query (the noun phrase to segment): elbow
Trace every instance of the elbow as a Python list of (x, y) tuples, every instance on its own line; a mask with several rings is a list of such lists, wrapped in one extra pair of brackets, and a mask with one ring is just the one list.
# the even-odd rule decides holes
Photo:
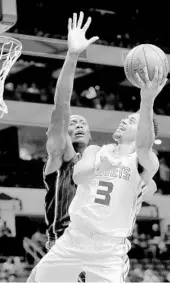
[(152, 197), (153, 196), (154, 196), (157, 190), (158, 189), (148, 189), (147, 192), (146, 191), (143, 197), (144, 202), (145, 201)]
[(157, 190), (157, 186), (153, 179), (149, 182), (148, 187), (146, 194), (148, 196), (153, 196), (156, 192)]

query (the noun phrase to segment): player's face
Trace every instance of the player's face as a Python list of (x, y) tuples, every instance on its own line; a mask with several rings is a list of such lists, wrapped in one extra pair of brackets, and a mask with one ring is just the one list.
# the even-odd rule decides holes
[(68, 132), (71, 137), (72, 143), (78, 143), (82, 144), (87, 145), (90, 139), (90, 131), (89, 126), (86, 120), (81, 116), (77, 115), (72, 115), (70, 121), (68, 131)]
[(135, 141), (136, 137), (137, 129), (139, 121), (139, 114), (137, 113), (129, 115), (127, 118), (126, 118), (122, 120), (118, 128), (114, 134), (113, 133), (113, 138), (116, 139), (120, 139), (122, 141), (127, 142), (131, 142)]

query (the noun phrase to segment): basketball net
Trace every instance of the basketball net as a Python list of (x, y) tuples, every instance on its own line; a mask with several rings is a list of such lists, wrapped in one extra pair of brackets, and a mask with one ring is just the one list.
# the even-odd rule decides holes
[(21, 54), (22, 49), (22, 45), (21, 42), (13, 38), (2, 36), (0, 36), (0, 118), (2, 118), (5, 112), (6, 115), (8, 113), (8, 109), (4, 101), (3, 95), (4, 91), (4, 86), (5, 80), (11, 68), (14, 64)]

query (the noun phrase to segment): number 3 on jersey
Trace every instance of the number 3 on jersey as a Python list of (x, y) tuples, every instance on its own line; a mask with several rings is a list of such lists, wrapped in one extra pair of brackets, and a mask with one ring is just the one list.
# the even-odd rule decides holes
[(113, 190), (113, 183), (111, 182), (99, 181), (99, 184), (97, 184), (101, 187), (107, 187), (107, 190), (99, 189), (97, 191), (97, 195), (103, 196), (103, 198), (95, 198), (94, 202), (97, 203), (102, 204), (107, 206), (111, 205), (110, 204), (111, 197), (110, 194)]

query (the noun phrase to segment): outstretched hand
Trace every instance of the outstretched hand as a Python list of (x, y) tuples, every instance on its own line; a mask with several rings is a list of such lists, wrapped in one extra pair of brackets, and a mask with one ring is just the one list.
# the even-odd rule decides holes
[(89, 39), (90, 40), (86, 39), (85, 34), (89, 27), (91, 22), (91, 17), (89, 17), (83, 27), (82, 26), (83, 21), (84, 17), (84, 13), (82, 12), (80, 12), (79, 18), (77, 21), (77, 15), (75, 12), (73, 15), (73, 19), (69, 18), (68, 23), (68, 49), (70, 54), (74, 54), (77, 55), (83, 51), (91, 44), (100, 38), (97, 36), (95, 36)]
[(163, 70), (162, 66), (156, 66), (155, 69), (155, 73), (152, 81), (150, 81), (148, 74), (147, 67), (144, 67), (143, 71), (144, 71), (145, 78), (145, 82), (141, 79), (138, 73), (136, 73), (136, 77), (141, 87), (141, 98), (151, 98), (155, 99), (157, 96), (161, 91), (165, 85), (167, 81), (167, 79), (165, 78), (163, 78)]

